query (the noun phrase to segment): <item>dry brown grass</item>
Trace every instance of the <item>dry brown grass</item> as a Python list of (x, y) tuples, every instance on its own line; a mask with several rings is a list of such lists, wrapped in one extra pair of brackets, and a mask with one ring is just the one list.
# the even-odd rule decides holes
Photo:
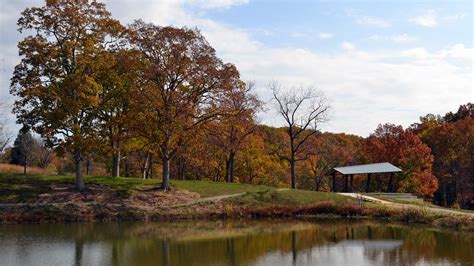
[[(7, 173), (23, 173), (24, 169), (23, 170), (23, 166), (11, 164), (6, 164), (0, 163), (0, 172)], [(46, 175), (54, 174), (58, 174), (54, 170), (50, 168), (44, 169), (37, 167), (32, 167), (28, 166), (26, 172), (29, 174), (48, 174)]]

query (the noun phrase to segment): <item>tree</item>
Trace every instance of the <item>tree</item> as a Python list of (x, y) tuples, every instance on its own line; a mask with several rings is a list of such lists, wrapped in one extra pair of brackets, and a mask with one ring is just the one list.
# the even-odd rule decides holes
[(46, 6), (29, 8), (23, 11), (18, 23), (20, 33), (24, 31), (34, 32), (34, 35), (28, 36), (18, 44), (21, 61), (15, 68), (11, 82), (11, 93), (19, 98), (15, 103), (14, 111), (17, 116), (19, 123), (34, 130), (47, 140), (52, 145), (58, 145), (62, 146), (73, 155), (75, 166), (75, 185), (77, 190), (81, 191), (85, 189), (82, 174), (83, 154), (87, 152), (96, 141), (96, 131), (95, 124), (97, 116), (98, 96), (103, 88), (97, 80), (97, 75), (103, 68), (109, 68), (110, 54), (105, 51), (113, 46), (115, 38), (122, 32), (122, 28), (118, 21), (112, 19), (104, 4), (93, 1), (51, 1), (46, 2)]
[(307, 147), (304, 152), (310, 155), (308, 159), (310, 168), (314, 178), (316, 192), (320, 190), (324, 177), (327, 177), (331, 173), (333, 168), (337, 166), (342, 166), (355, 163), (360, 161), (360, 147), (362, 142), (362, 138), (357, 136), (352, 135), (328, 133), (322, 133), (324, 134), (319, 134), (314, 138), (310, 139)]
[(134, 118), (128, 116), (130, 105), (130, 92), (136, 81), (136, 73), (134, 72), (135, 56), (131, 51), (124, 49), (120, 49), (116, 51), (111, 51), (111, 61), (109, 62), (110, 68), (106, 69), (99, 75), (98, 79), (102, 87), (102, 91), (99, 95), (100, 101), (98, 109), (99, 124), (101, 135), (107, 143), (110, 149), (107, 153), (112, 155), (112, 169), (111, 173), (114, 178), (120, 176), (120, 165), (122, 148), (127, 137), (130, 136), (127, 120)]
[(24, 132), (20, 131), (15, 140), (12, 148), (11, 161), (12, 164), (22, 165), (24, 169), (24, 174), (26, 174), (27, 166), (31, 166), (34, 159), (34, 154), (33, 149), (35, 142), (34, 138), (29, 131)]
[(375, 132), (368, 137), (364, 145), (364, 149), (367, 155), (369, 155), (373, 162), (389, 162), (398, 166), (404, 171), (397, 175), (398, 179), (394, 180), (390, 178), (387, 185), (387, 191), (391, 192), (395, 191), (410, 192), (429, 197), (432, 197), (438, 186), (436, 178), (432, 173), (433, 156), (429, 147), (421, 141), (419, 137), (410, 129), (404, 130), (402, 126), (398, 126), (390, 124), (379, 125)]
[(474, 160), (472, 154), (474, 154), (474, 106), (469, 103), (465, 105), (461, 105), (456, 113), (449, 112), (444, 117), (436, 116), (436, 119), (432, 119), (433, 115), (427, 115), (420, 118), (420, 123), (413, 124), (412, 127), (424, 143), (429, 146), (434, 157), (433, 167), (433, 171), (438, 180), (439, 187), (434, 196), (435, 203), (445, 206), (449, 206), (455, 204), (459, 204), (463, 207), (468, 208), (474, 206), (474, 186), (472, 180), (472, 175), (474, 167)]
[(10, 141), (11, 137), (9, 133), (7, 131), (7, 126), (6, 117), (3, 117), (5, 107), (3, 103), (0, 103), (0, 154), (3, 153), (4, 150)]
[(237, 153), (242, 147), (247, 137), (254, 133), (258, 128), (255, 122), (256, 113), (262, 108), (262, 104), (255, 94), (250, 93), (253, 87), (253, 82), (246, 85), (240, 82), (237, 87), (231, 89), (231, 91), (225, 95), (221, 101), (221, 108), (224, 108), (223, 113), (229, 115), (224, 115), (217, 119), (216, 123), (212, 124), (209, 128), (209, 132), (216, 140), (217, 144), (223, 148), (227, 154), (225, 159), (226, 163), (225, 182), (234, 182), (234, 178), (235, 158)]
[(156, 147), (157, 153), (162, 162), (162, 189), (169, 190), (170, 170), (170, 160), (174, 159), (179, 148), (187, 143), (204, 124), (215, 119), (220, 113), (218, 100), (239, 82), (239, 74), (236, 68), (230, 64), (225, 64), (216, 56), (215, 52), (198, 30), (184, 28), (162, 27), (136, 20), (131, 26), (131, 47), (141, 54), (140, 69), (140, 86), (134, 90), (132, 108), (136, 132), (142, 137), (148, 140), (150, 144)]
[(34, 159), (37, 166), (43, 169), (45, 169), (49, 166), (53, 159), (55, 154), (54, 150), (50, 149), (42, 139), (34, 137), (33, 140), (34, 143), (32, 148), (33, 152)]
[(296, 181), (295, 166), (296, 162), (307, 159), (307, 156), (300, 156), (300, 152), (307, 140), (312, 136), (317, 133), (317, 124), (328, 121), (329, 104), (327, 99), (322, 92), (318, 91), (313, 87), (293, 87), (285, 90), (289, 92), (282, 92), (282, 88), (278, 83), (273, 83), (269, 85), (272, 91), (274, 100), (277, 102), (278, 111), (285, 121), (287, 125), (287, 134), (289, 138), (289, 152), (285, 155), (281, 154), (281, 151), (277, 151), (280, 158), (289, 162), (290, 166), (291, 188), (296, 190)]

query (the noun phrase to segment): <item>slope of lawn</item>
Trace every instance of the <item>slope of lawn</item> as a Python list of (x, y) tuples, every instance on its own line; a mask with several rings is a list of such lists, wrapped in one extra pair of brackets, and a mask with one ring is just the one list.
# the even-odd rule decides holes
[[(13, 173), (0, 173), (0, 203), (34, 202), (40, 194), (51, 192), (51, 187), (55, 185), (74, 185), (74, 177), (70, 176), (41, 175), (35, 174), (29, 174), (25, 175)], [(189, 180), (171, 180), (171, 186), (175, 189), (182, 190), (186, 190), (200, 194), (201, 197), (208, 197), (233, 194), (245, 192), (251, 192), (275, 190), (275, 188), (263, 186), (259, 186), (244, 184), (231, 184), (220, 182)], [(157, 179), (122, 178), (104, 177), (85, 177), (85, 181), (86, 185), (98, 185), (106, 187), (113, 190), (119, 198), (125, 198), (135, 192), (144, 191), (155, 190), (159, 188), (161, 180)]]
[(349, 203), (354, 202), (352, 198), (335, 193), (320, 192), (305, 190), (292, 190), (289, 189), (285, 190), (271, 190), (252, 192), (248, 192), (240, 196), (229, 198), (225, 200), (237, 204), (241, 204), (253, 206), (278, 205), (304, 205), (319, 202), (332, 202), (339, 204)]

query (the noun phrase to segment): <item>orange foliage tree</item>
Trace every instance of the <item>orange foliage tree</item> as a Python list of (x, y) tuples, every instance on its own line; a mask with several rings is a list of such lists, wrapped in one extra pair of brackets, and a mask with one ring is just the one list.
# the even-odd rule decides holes
[(373, 162), (389, 162), (398, 166), (404, 171), (396, 175), (396, 180), (389, 180), (388, 184), (387, 191), (394, 191), (409, 192), (425, 196), (432, 197), (438, 186), (437, 179), (432, 173), (433, 156), (429, 147), (421, 141), (419, 137), (410, 129), (404, 130), (402, 126), (397, 126), (393, 124), (386, 124), (378, 126), (374, 133), (367, 138), (364, 145), (364, 150)]
[(170, 160), (174, 159), (179, 148), (189, 142), (205, 123), (212, 121), (221, 114), (219, 99), (240, 81), (237, 69), (232, 64), (225, 64), (215, 55), (215, 51), (208, 43), (199, 31), (185, 28), (162, 27), (136, 20), (131, 26), (132, 35), (130, 39), (132, 48), (141, 54), (140, 75), (140, 82), (133, 94), (132, 110), (135, 124), (135, 128), (140, 136), (148, 140), (150, 144), (156, 147), (157, 155), (161, 157), (162, 167), (162, 189), (166, 190), (170, 188), (169, 182), (170, 176)]
[(26, 8), (18, 21), (19, 30), (35, 33), (27, 37), (18, 44), (21, 61), (15, 68), (11, 85), (11, 93), (18, 97), (14, 110), (20, 123), (28, 128), (32, 128), (43, 137), (47, 139), (49, 144), (58, 145), (72, 153), (74, 159), (76, 176), (76, 189), (81, 191), (85, 188), (82, 175), (82, 166), (84, 154), (91, 149), (96, 141), (97, 133), (95, 122), (97, 117), (98, 95), (103, 89), (97, 78), (97, 73), (108, 67), (108, 63), (111, 59), (107, 50), (112, 47), (123, 28), (118, 21), (112, 19), (104, 4), (93, 1), (46, 1), (46, 5), (42, 7)]

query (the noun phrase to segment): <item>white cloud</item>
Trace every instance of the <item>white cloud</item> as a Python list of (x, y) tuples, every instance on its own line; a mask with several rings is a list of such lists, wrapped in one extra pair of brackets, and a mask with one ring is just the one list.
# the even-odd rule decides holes
[(412, 57), (420, 59), (425, 59), (429, 57), (429, 53), (428, 52), (425, 48), (421, 47), (417, 48), (411, 49), (410, 50), (406, 50), (401, 52), (402, 56), (408, 57)]
[(324, 40), (328, 39), (332, 39), (334, 36), (333, 34), (324, 32), (320, 32), (322, 33), (319, 33), (318, 37), (320, 37), (318, 38)]
[(390, 23), (382, 19), (374, 17), (368, 16), (361, 16), (363, 17), (358, 17), (356, 20), (357, 23), (363, 25), (372, 26), (380, 28), (384, 28), (392, 26), (391, 25)]
[(353, 9), (346, 9), (345, 12), (347, 16), (354, 18), (357, 24), (381, 28), (391, 27), (391, 23), (383, 19), (371, 16), (363, 15), (359, 10)]
[(402, 51), (400, 55), (407, 57), (413, 57), (419, 59), (436, 60), (449, 59), (453, 59), (462, 60), (468, 62), (474, 62), (474, 48), (468, 48), (463, 45), (465, 44), (456, 44), (441, 50), (434, 52), (428, 52), (428, 50), (422, 47), (420, 47), (408, 50)]
[(411, 36), (407, 34), (399, 34), (401, 35), (392, 36), (392, 40), (396, 42), (403, 43), (416, 41), (418, 39), (415, 37)]
[[(179, 1), (146, 1), (146, 8), (136, 9), (136, 2), (122, 0), (119, 5), (109, 0), (108, 8), (112, 11), (113, 15), (125, 23), (131, 22), (134, 18), (142, 18), (146, 21), (169, 25), (198, 27), (223, 60), (235, 63), (241, 73), (242, 79), (256, 81), (258, 95), (267, 103), (272, 96), (264, 84), (275, 79), (285, 84), (303, 83), (314, 84), (331, 98), (334, 114), (329, 124), (323, 126), (323, 130), (367, 135), (375, 129), (378, 123), (390, 122), (407, 126), (418, 120), (419, 116), (428, 113), (442, 114), (455, 109), (461, 104), (469, 100), (467, 95), (472, 95), (473, 76), (472, 72), (473, 48), (460, 43), (435, 51), (420, 47), (403, 51), (397, 50), (364, 50), (346, 41), (340, 45), (349, 52), (322, 53), (304, 49), (277, 47), (270, 47), (254, 39), (249, 31), (226, 25), (186, 11)], [(261, 114), (261, 122), (277, 126), (283, 125), (269, 105), (269, 112)], [(15, 42), (9, 49), (0, 49), (3, 58), (8, 54), (8, 65), (16, 56)], [(1, 84), (7, 84), (0, 91), (8, 91), (8, 83), (11, 73), (10, 65), (8, 71), (0, 73)]]
[(355, 47), (352, 43), (345, 41), (341, 44), (341, 48), (345, 49), (346, 50), (354, 50), (355, 48)]
[(399, 43), (407, 43), (416, 41), (418, 39), (415, 37), (404, 33), (402, 34), (389, 36), (373, 35), (368, 39), (370, 39), (376, 41), (391, 41)]
[(437, 19), (437, 15), (435, 11), (433, 10), (427, 10), (424, 14), (416, 17), (409, 19), (409, 21), (421, 26), (426, 27), (434, 27), (438, 25)]
[(449, 22), (455, 22), (464, 18), (467, 15), (464, 13), (460, 13), (462, 14), (457, 14), (444, 16), (443, 15), (442, 20)]
[(185, 2), (203, 9), (226, 9), (236, 5), (248, 4), (249, 0), (189, 0)]

